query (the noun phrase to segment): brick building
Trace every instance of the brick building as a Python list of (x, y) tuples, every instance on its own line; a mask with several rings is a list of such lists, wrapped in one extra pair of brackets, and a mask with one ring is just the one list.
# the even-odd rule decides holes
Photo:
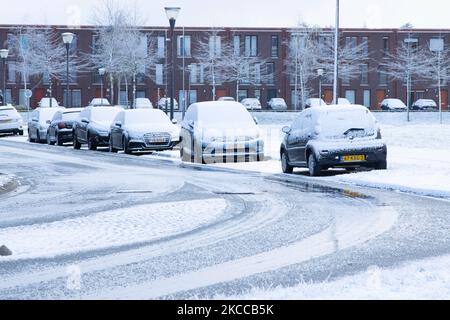
[[(378, 110), (381, 101), (386, 97), (399, 98), (406, 102), (406, 88), (402, 81), (396, 81), (387, 77), (381, 65), (382, 61), (387, 58), (386, 52), (394, 53), (399, 43), (409, 36), (416, 40), (419, 45), (429, 45), (431, 39), (442, 38), (445, 43), (450, 43), (450, 30), (423, 30), (369, 29), (342, 29), (340, 39), (343, 44), (349, 40), (358, 43), (367, 41), (369, 58), (361, 69), (361, 76), (347, 83), (339, 82), (339, 97), (346, 97), (353, 102)], [(293, 106), (294, 86), (286, 71), (285, 62), (287, 54), (287, 42), (290, 36), (290, 29), (280, 29), (222, 28), (219, 34), (222, 42), (227, 41), (231, 44), (241, 44), (251, 54), (257, 54), (267, 60), (265, 68), (269, 68), (275, 75), (272, 82), (253, 85), (240, 84), (239, 98), (254, 97), (260, 98), (264, 107), (267, 101), (274, 97), (284, 97), (289, 106)], [(189, 94), (190, 102), (212, 100), (211, 87), (204, 83), (202, 68), (195, 61), (196, 44), (211, 30), (209, 28), (176, 28), (175, 36), (176, 42), (176, 99), (181, 101), (183, 87)], [(151, 76), (141, 75), (137, 80), (137, 97), (148, 97), (154, 103), (168, 91), (170, 80), (170, 71), (167, 76), (168, 43), (167, 38), (170, 33), (167, 28), (150, 27), (141, 29), (150, 37), (154, 37), (158, 47), (158, 52), (161, 56), (161, 63), (156, 67)], [(74, 82), (70, 84), (73, 107), (84, 106), (94, 97), (100, 97), (100, 76), (94, 71), (90, 73), (78, 73)], [(23, 83), (14, 68), (14, 57), (10, 56), (7, 63), (6, 78), (6, 92), (7, 100), (18, 105), (24, 105), (25, 101)], [(95, 28), (89, 26), (73, 29), (57, 26), (52, 26), (57, 33), (72, 32), (77, 36), (73, 45), (78, 51), (90, 52), (95, 38)], [(427, 98), (437, 100), (438, 92), (434, 85), (426, 82), (418, 82), (413, 85), (412, 99)], [(30, 103), (32, 107), (36, 107), (38, 102), (47, 92), (49, 81), (43, 76), (42, 80), (30, 79), (33, 96)], [(236, 96), (236, 83), (218, 83), (216, 96)], [(65, 105), (65, 80), (54, 80), (52, 95)], [(0, 29), (0, 42), (6, 49), (8, 46), (8, 34), (13, 33), (16, 26), (2, 25)], [(323, 98), (329, 103), (332, 98), (332, 83), (323, 83)], [(450, 84), (445, 83), (442, 89), (443, 105), (444, 110), (448, 110), (448, 95)], [(124, 103), (126, 92), (122, 85), (119, 99)], [(318, 82), (311, 85), (317, 89), (312, 95), (318, 97)], [(105, 97), (109, 97), (109, 90), (105, 84)], [(184, 51), (180, 44), (184, 34)], [(185, 66), (184, 81), (183, 85), (183, 60)], [(128, 93), (130, 101), (132, 94), (130, 89)]]

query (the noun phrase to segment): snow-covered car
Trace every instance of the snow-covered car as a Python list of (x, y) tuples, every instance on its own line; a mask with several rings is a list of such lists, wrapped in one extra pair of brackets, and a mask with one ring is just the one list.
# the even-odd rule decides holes
[(307, 99), (305, 103), (305, 109), (312, 108), (312, 107), (327, 106), (326, 102), (322, 99), (316, 98), (309, 98), (311, 99)]
[(242, 100), (241, 104), (243, 104), (247, 109), (248, 110), (262, 110), (262, 106), (259, 100), (255, 98), (247, 98), (243, 100)]
[(419, 99), (412, 105), (412, 109), (415, 110), (437, 110), (439, 109), (438, 105), (434, 100), (428, 99)]
[(268, 109), (276, 111), (287, 111), (288, 109), (288, 107), (284, 99), (282, 98), (272, 98), (268, 103)]
[(13, 106), (10, 105), (6, 106), (0, 106), (0, 134), (17, 134), (22, 135), (24, 134), (23, 127), (23, 121), (21, 116)]
[(75, 120), (79, 117), (79, 115), (83, 109), (81, 108), (70, 108), (56, 112), (52, 119), (47, 132), (46, 140), (49, 145), (55, 145), (62, 146), (64, 143), (73, 142), (73, 124)]
[(373, 114), (365, 107), (357, 105), (350, 106), (322, 107), (309, 108), (303, 111), (290, 127), (282, 128), (285, 135), (280, 150), (282, 169), (284, 173), (292, 173), (295, 167), (308, 168), (311, 176), (319, 176), (322, 171), (331, 168), (345, 168), (351, 170), (361, 167), (383, 170), (387, 169), (387, 147), (382, 138), (381, 130)]
[(340, 106), (347, 105), (352, 105), (352, 103), (346, 98), (338, 98), (338, 105), (342, 105)]
[(172, 150), (180, 141), (180, 129), (163, 111), (155, 109), (134, 109), (121, 111), (114, 120), (110, 130), (110, 152), (117, 152), (120, 150), (124, 150), (126, 154), (130, 154), (136, 151), (157, 151)]
[[(169, 111), (171, 107), (171, 99), (169, 98), (161, 98), (158, 103), (158, 109), (165, 110), (167, 106), (167, 108)], [(179, 108), (179, 107), (178, 103), (176, 99), (174, 99), (174, 110), (178, 110)]]
[(152, 102), (147, 98), (136, 98), (133, 104), (133, 108), (136, 109), (152, 109), (154, 108)]
[(89, 106), (111, 106), (111, 105), (108, 99), (103, 98), (95, 98), (90, 102)]
[(29, 142), (46, 143), (47, 131), (56, 112), (66, 109), (63, 107), (53, 107), (51, 108), (38, 108), (33, 111), (31, 115), (30, 120), (28, 123), (28, 132)]
[(74, 149), (80, 149), (83, 144), (87, 144), (90, 151), (91, 150), (95, 150), (99, 147), (109, 147), (109, 142), (110, 128), (115, 118), (119, 112), (123, 110), (122, 108), (109, 106), (101, 107), (96, 107), (92, 106), (86, 108), (80, 113), (78, 118), (73, 122), (73, 139)]
[(260, 135), (260, 131), (254, 119), (246, 108), (241, 104), (237, 102), (204, 102), (191, 105), (187, 112), (182, 125), (181, 134), (181, 157), (184, 162), (207, 163), (239, 162), (250, 161), (262, 161), (264, 158), (264, 142)]
[(381, 109), (385, 111), (406, 111), (407, 109), (407, 107), (404, 102), (399, 99), (387, 99), (383, 100), (380, 106)]
[(234, 102), (236, 101), (235, 98), (231, 97), (221, 97), (216, 101), (229, 102)]
[(38, 104), (38, 107), (41, 108), (56, 108), (60, 107), (60, 106), (56, 99), (52, 97), (43, 97)]

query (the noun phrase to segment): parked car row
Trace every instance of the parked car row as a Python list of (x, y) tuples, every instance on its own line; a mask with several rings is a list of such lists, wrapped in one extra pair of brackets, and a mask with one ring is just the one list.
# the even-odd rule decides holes
[[(63, 107), (39, 108), (34, 111), (28, 125), (29, 141), (61, 146), (72, 141), (74, 149), (79, 149), (86, 144), (89, 150), (96, 150), (100, 147), (107, 147), (112, 154), (122, 150), (127, 154), (140, 151), (158, 151), (171, 150), (180, 144), (180, 156), (183, 161), (206, 164), (211, 163), (263, 161), (265, 156), (265, 145), (256, 121), (242, 103), (228, 101), (206, 102), (192, 104), (187, 111), (181, 129), (161, 110), (149, 108), (127, 109), (117, 106), (112, 106), (106, 101), (93, 101), (88, 107), (67, 109)], [(343, 104), (334, 106), (321, 105), (308, 108), (301, 113), (291, 126), (283, 128), (284, 137), (280, 149), (281, 166), (284, 173), (292, 173), (296, 167), (307, 167), (311, 176), (319, 176), (321, 172), (330, 168), (344, 168), (351, 171), (361, 167), (383, 170), (387, 168), (387, 147), (382, 138), (380, 127), (371, 112), (364, 106)], [(0, 112), (0, 128), (6, 116), (20, 123), (20, 116), (13, 107), (1, 107)]]

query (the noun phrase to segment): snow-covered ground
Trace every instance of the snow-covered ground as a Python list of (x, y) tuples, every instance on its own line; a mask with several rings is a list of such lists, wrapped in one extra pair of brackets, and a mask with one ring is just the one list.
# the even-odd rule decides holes
[(215, 297), (219, 299), (246, 300), (318, 300), (332, 300), (336, 299), (355, 300), (394, 300), (398, 299), (407, 300), (441, 300), (450, 298), (450, 256), (446, 256), (408, 263), (392, 269), (383, 269), (373, 266), (364, 273), (335, 280), (321, 283), (310, 283), (306, 282), (295, 287), (287, 288), (255, 289), (241, 296)]
[(0, 174), (0, 189), (2, 189), (5, 185), (11, 181), (11, 177), (9, 176)]
[(220, 218), (227, 206), (226, 200), (221, 199), (211, 199), (207, 200), (201, 200), (167, 203), (150, 204), (98, 213), (90, 216), (49, 223), (29, 225), (0, 229), (0, 239), (7, 239), (9, 248), (13, 248), (14, 255), (5, 259), (10, 260), (49, 257), (85, 251), (90, 251), (149, 242), (187, 232), (209, 224)]
[[(335, 175), (318, 178), (320, 180), (326, 180), (363, 186), (367, 186), (435, 196), (450, 197), (450, 185), (448, 181), (450, 177), (450, 113), (444, 114), (444, 122), (441, 126), (438, 113), (411, 113), (411, 122), (406, 122), (406, 113), (375, 113), (376, 117), (382, 126), (383, 136), (387, 143), (389, 152), (388, 157), (388, 171), (380, 171), (359, 172), (350, 174), (342, 174), (337, 170)], [(254, 171), (264, 173), (282, 173), (280, 161), (279, 149), (283, 135), (281, 131), (282, 127), (291, 123), (296, 114), (268, 114), (259, 114), (260, 125), (266, 142), (266, 153), (268, 161), (257, 163), (219, 164), (215, 166)], [(306, 169), (297, 169), (296, 172), (306, 174)]]

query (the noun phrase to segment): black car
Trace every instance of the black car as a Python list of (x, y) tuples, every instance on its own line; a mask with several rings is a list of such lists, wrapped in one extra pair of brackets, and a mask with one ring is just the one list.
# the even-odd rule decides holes
[(59, 111), (54, 115), (52, 120), (47, 131), (47, 143), (50, 145), (56, 145), (61, 146), (65, 143), (73, 142), (73, 123), (78, 117), (80, 113), (83, 109), (79, 108), (72, 108)]
[(117, 107), (107, 107), (97, 106), (99, 107), (90, 106), (81, 111), (78, 118), (74, 123), (73, 132), (73, 137), (74, 149), (80, 149), (83, 144), (87, 144), (90, 151), (91, 150), (95, 150), (99, 147), (109, 147), (109, 141), (110, 127), (118, 113), (124, 109)]
[(387, 147), (382, 139), (380, 129), (374, 117), (366, 107), (354, 105), (350, 106), (333, 106), (315, 107), (303, 111), (291, 127), (282, 128), (285, 135), (280, 151), (283, 173), (292, 173), (295, 167), (308, 168), (311, 176), (318, 176), (322, 171), (331, 168), (345, 168), (351, 170), (362, 167), (372, 168), (382, 170), (387, 169)]

